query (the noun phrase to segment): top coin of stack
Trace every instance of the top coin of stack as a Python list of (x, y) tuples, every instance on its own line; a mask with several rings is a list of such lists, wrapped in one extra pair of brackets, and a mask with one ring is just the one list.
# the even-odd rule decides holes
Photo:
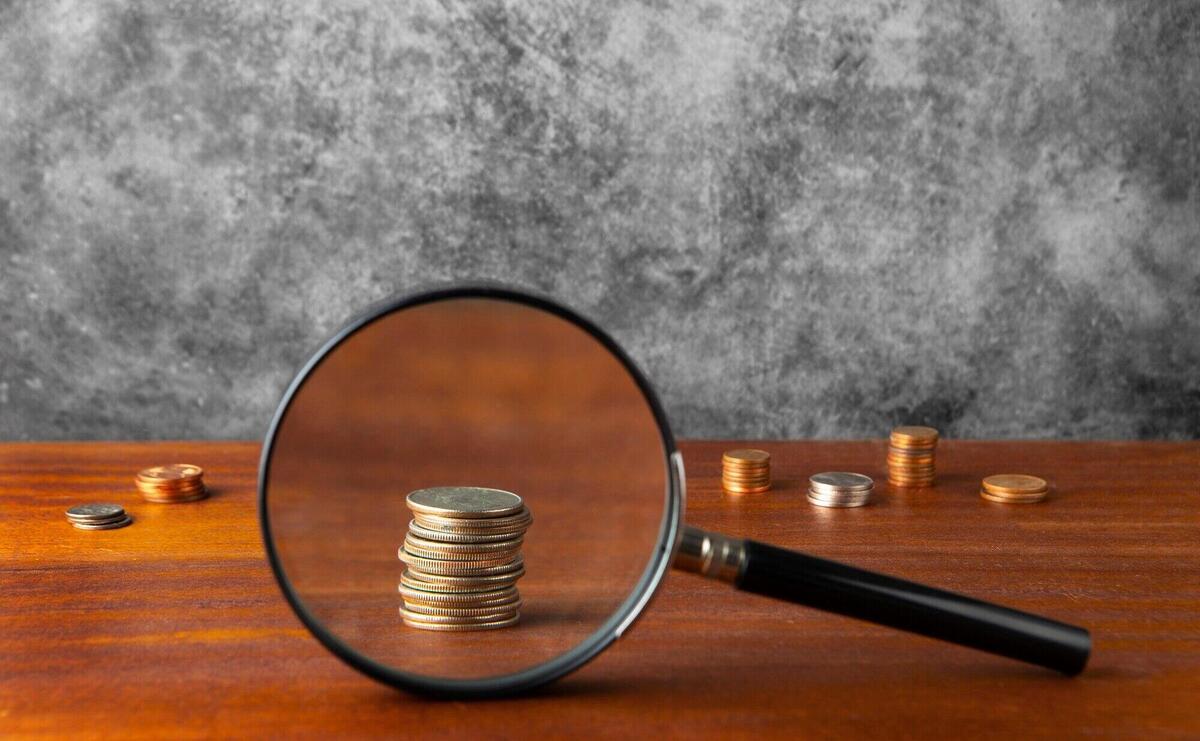
[(769, 490), (771, 485), (770, 468), (770, 455), (766, 451), (754, 449), (738, 449), (725, 452), (722, 457), (722, 483), (725, 490), (732, 493), (760, 493)]
[(209, 494), (203, 482), (203, 470), (198, 466), (187, 464), (172, 464), (144, 469), (135, 476), (135, 484), (145, 500), (158, 503), (177, 503), (194, 501), (206, 498)]
[(901, 487), (927, 487), (933, 485), (935, 478), (935, 451), (938, 440), (938, 432), (935, 428), (920, 426), (903, 426), (892, 429), (887, 459), (889, 484)]
[(1005, 503), (1035, 503), (1044, 500), (1048, 492), (1048, 484), (1044, 479), (1034, 476), (1018, 474), (992, 475), (982, 480), (980, 495), (985, 499), (996, 502)]
[(520, 497), (510, 492), (482, 487), (437, 487), (410, 492), (406, 501), (414, 516), (398, 556), (406, 565), (399, 588), (404, 602), (400, 612), (405, 624), (418, 629), (441, 631), (472, 631), (507, 627), (518, 623), (522, 602), (515, 583), (525, 573), (521, 545), (533, 518)]
[(838, 508), (860, 507), (868, 504), (873, 490), (873, 479), (861, 474), (845, 472), (826, 472), (810, 476), (810, 486), (807, 497), (810, 503), (823, 507)]
[(83, 530), (100, 530), (117, 529), (130, 524), (133, 520), (120, 505), (104, 503), (90, 503), (92, 504), (77, 505), (70, 508), (65, 513), (68, 520), (75, 528)]

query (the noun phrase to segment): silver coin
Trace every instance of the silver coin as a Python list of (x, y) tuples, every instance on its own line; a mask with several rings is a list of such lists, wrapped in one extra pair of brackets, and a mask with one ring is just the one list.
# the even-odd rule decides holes
[(494, 589), (512, 586), (526, 573), (523, 567), (518, 567), (516, 571), (477, 576), (447, 575), (431, 573), (409, 567), (402, 573), (401, 582), (419, 589), (425, 588), (431, 591), (478, 591), (482, 589)]
[(442, 554), (434, 557), (445, 558), (455, 558), (457, 554), (467, 559), (473, 554), (501, 553), (519, 549), (524, 541), (522, 536), (511, 537), (505, 540), (486, 542), (447, 543), (424, 538), (410, 531), (406, 537), (406, 543), (414, 547), (409, 549), (413, 551), (422, 550), (430, 551)]
[(810, 476), (810, 486), (815, 489), (826, 491), (859, 491), (871, 489), (875, 482), (869, 477), (861, 474), (846, 472), (826, 472)]
[(409, 508), (418, 513), (458, 519), (473, 519), (502, 517), (520, 512), (524, 507), (521, 497), (508, 491), (481, 487), (434, 487), (411, 492), (406, 499)]
[(119, 520), (125, 514), (125, 510), (120, 505), (108, 503), (89, 503), (74, 506), (66, 510), (66, 515), (74, 521), (84, 522), (111, 521)]
[(832, 508), (845, 508), (860, 507), (866, 505), (870, 499), (870, 493), (843, 495), (831, 495), (823, 494), (810, 490), (807, 495), (808, 502), (818, 506)]
[(400, 547), (398, 558), (408, 566), (426, 575), (463, 576), (483, 576), (514, 571), (523, 566), (523, 557), (518, 553), (515, 557), (507, 556), (499, 558), (477, 561), (460, 561), (425, 558), (411, 553)]
[(469, 604), (476, 604), (485, 605), (493, 603), (508, 602), (519, 597), (519, 591), (514, 587), (509, 587), (472, 592), (456, 591), (451, 592), (439, 591), (431, 591), (428, 587), (436, 587), (431, 584), (421, 584), (421, 588), (409, 585), (415, 583), (411, 579), (401, 582), (397, 587), (404, 600), (442, 604), (450, 606), (459, 606)]
[(497, 603), (486, 605), (451, 606), (408, 601), (404, 601), (403, 608), (408, 612), (429, 615), (472, 617), (496, 616), (510, 614), (520, 609), (523, 605), (521, 599), (517, 598), (503, 603)]
[(517, 609), (512, 607), (490, 615), (474, 616), (439, 615), (420, 613), (401, 607), (400, 612), (403, 617), (409, 620), (423, 623), (434, 624), (471, 625), (509, 619), (517, 614)]
[(83, 530), (101, 530), (116, 529), (124, 527), (132, 523), (132, 518), (127, 515), (115, 521), (94, 523), (76, 522), (71, 522), (75, 528)]
[(517, 514), (503, 517), (466, 519), (432, 515), (414, 512), (414, 520), (426, 529), (445, 532), (473, 534), (521, 533), (532, 524), (532, 517), (527, 509), (523, 508)]
[(413, 519), (408, 526), (409, 533), (425, 540), (450, 544), (479, 544), (508, 541), (521, 538), (525, 528), (514, 532), (471, 532), (430, 529)]
[(478, 623), (457, 624), (451, 623), (435, 623), (417, 620), (402, 615), (403, 623), (407, 626), (423, 630), (432, 631), (459, 632), (488, 630), (504, 628), (516, 624), (520, 618), (520, 613), (518, 612), (511, 617), (504, 620)]

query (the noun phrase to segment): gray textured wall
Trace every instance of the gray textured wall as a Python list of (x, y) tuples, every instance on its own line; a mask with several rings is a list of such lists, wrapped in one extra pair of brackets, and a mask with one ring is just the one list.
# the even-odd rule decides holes
[(1196, 437), (1200, 424), (1200, 3), (1165, 0), (938, 2), (488, 3), (10, 0), (0, 3), (0, 432), (2, 438), (258, 437), (291, 373), (326, 334), (371, 300), (432, 280), (486, 277), (536, 287), (594, 316), (628, 346), (658, 384), (681, 435), (873, 437), (899, 421), (925, 421), (957, 436)]

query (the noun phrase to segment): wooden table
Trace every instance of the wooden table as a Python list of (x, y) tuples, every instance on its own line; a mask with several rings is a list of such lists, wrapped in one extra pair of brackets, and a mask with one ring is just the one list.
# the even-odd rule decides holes
[[(777, 488), (766, 496), (730, 498), (718, 486), (719, 453), (734, 442), (689, 442), (682, 446), (689, 473), (688, 521), (700, 527), (748, 536), (926, 582), (1086, 626), (1093, 631), (1096, 652), (1086, 673), (1073, 679), (984, 654), (745, 594), (686, 574), (672, 574), (638, 626), (580, 672), (531, 697), (472, 703), (421, 700), (375, 684), (344, 666), (308, 635), (283, 601), (264, 559), (254, 507), (257, 443), (0, 444), (0, 734), (133, 737), (309, 735), (522, 737), (783, 736), (943, 737), (1200, 736), (1200, 443), (943, 442), (939, 450), (940, 484), (931, 491), (903, 494), (881, 485), (873, 505), (859, 510), (821, 510), (803, 501), (803, 482), (814, 471), (854, 470), (882, 477), (885, 442), (759, 442), (773, 453)], [(178, 460), (202, 464), (215, 496), (196, 504), (155, 506), (141, 502), (131, 485), (131, 475), (146, 465)], [(1052, 498), (1039, 506), (1008, 506), (985, 502), (976, 495), (980, 476), (1006, 471), (1036, 473), (1052, 481)], [(74, 502), (122, 502), (137, 519), (132, 527), (88, 533), (70, 528), (61, 512)]]

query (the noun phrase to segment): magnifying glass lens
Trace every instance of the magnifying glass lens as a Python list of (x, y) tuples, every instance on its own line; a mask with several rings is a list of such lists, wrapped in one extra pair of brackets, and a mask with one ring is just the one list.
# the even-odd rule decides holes
[(389, 671), (450, 680), (477, 680), (516, 674), (551, 663), (596, 638), (633, 598), (660, 546), (668, 491), (668, 458), (656, 416), (634, 377), (615, 354), (579, 325), (535, 306), (494, 298), (453, 298), (388, 312), (353, 331), (323, 356), (297, 386), (278, 421), (264, 468), (264, 510), (268, 540), (285, 590), (325, 641)]

